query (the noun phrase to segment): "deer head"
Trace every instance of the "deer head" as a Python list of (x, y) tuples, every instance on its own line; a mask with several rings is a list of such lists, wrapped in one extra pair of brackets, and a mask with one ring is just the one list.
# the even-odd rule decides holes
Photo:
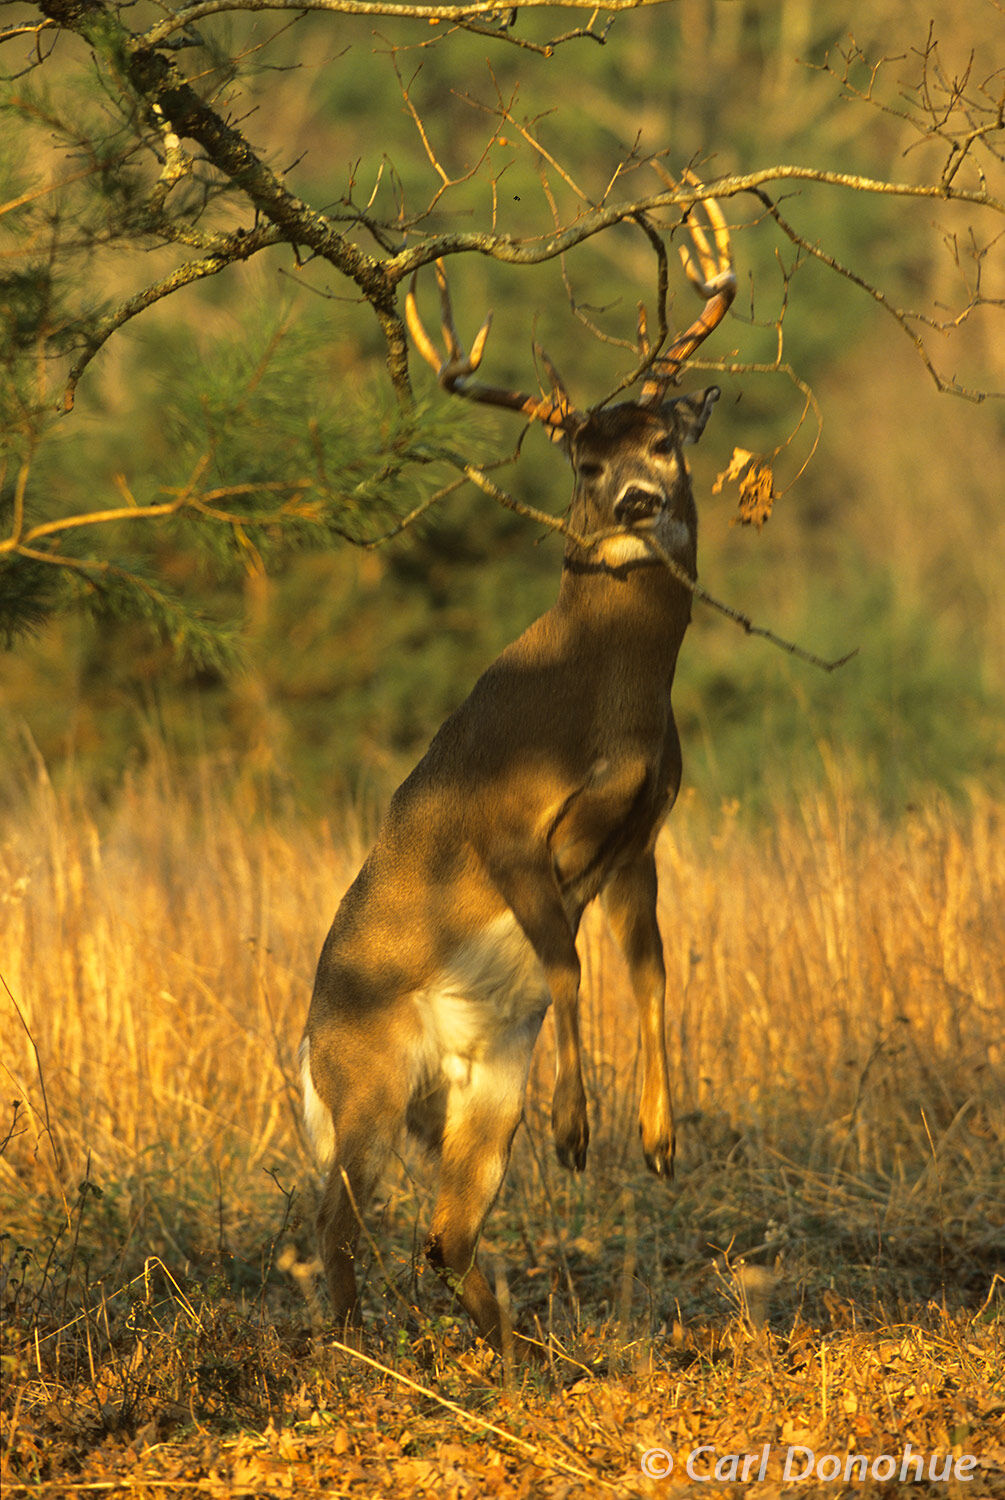
[(569, 525), (578, 535), (591, 537), (608, 566), (655, 556), (646, 539), (650, 537), (693, 574), (695, 566), (696, 513), (683, 449), (698, 441), (720, 392), (715, 385), (696, 395), (667, 396), (688, 359), (724, 317), (736, 292), (727, 225), (715, 199), (704, 200), (712, 237), (692, 218), (689, 224), (691, 246), (680, 251), (687, 275), (705, 301), (701, 315), (661, 353), (649, 345), (645, 309), (639, 308), (638, 347), (645, 380), (638, 400), (580, 410), (574, 407), (555, 368), (543, 351), (539, 351), (551, 384), (548, 396), (488, 386), (473, 378), (480, 365), (491, 326), (491, 313), (480, 329), (468, 355), (456, 334), (446, 276), (441, 260), (436, 265), (445, 356), (441, 356), (420, 321), (415, 300), (415, 276), (406, 299), (406, 319), (418, 351), (435, 370), (442, 388), (465, 398), (520, 412), (530, 422), (540, 422), (566, 450), (576, 478)]

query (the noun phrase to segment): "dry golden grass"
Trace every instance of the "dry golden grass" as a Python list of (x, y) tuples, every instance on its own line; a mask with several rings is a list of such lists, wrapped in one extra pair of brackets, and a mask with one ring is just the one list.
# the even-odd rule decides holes
[[(9, 1132), (0, 1162), (5, 1217), (2, 1478), (9, 1493), (102, 1493), (570, 1495), (677, 1493), (688, 1452), (705, 1445), (699, 1474), (721, 1461), (719, 1493), (780, 1493), (788, 1444), (822, 1455), (974, 1455), (974, 1478), (919, 1482), (916, 1493), (1005, 1495), (1005, 1338), (1001, 1323), (1005, 1243), (1005, 842), (1002, 809), (976, 793), (965, 810), (931, 803), (890, 828), (843, 797), (839, 780), (754, 830), (729, 809), (710, 815), (685, 798), (663, 839), (661, 886), (680, 1135), (679, 1179), (671, 1190), (646, 1175), (636, 1140), (636, 1035), (624, 972), (598, 915), (590, 913), (582, 938), (594, 1145), (586, 1175), (572, 1180), (554, 1166), (548, 1133), (548, 1037), (541, 1047), (509, 1178), (486, 1235), (484, 1258), (509, 1280), (514, 1311), (558, 1348), (551, 1378), (515, 1374), (508, 1384), (416, 1256), (431, 1186), (422, 1162), (404, 1157), (372, 1215), (365, 1359), (332, 1348), (313, 1272), (310, 1174), (299, 1129), (293, 1060), (321, 938), (364, 845), (352, 815), (321, 827), (274, 816), (248, 783), (226, 792), (209, 768), (185, 782), (158, 756), (106, 807), (72, 789), (56, 794), (40, 767), (8, 793), (0, 831), (0, 1005)], [(655, 1447), (677, 1461), (670, 1479), (648, 1476), (640, 1456)], [(801, 1492), (842, 1493), (826, 1467)], [(879, 1475), (853, 1485), (858, 1493), (889, 1491)]]

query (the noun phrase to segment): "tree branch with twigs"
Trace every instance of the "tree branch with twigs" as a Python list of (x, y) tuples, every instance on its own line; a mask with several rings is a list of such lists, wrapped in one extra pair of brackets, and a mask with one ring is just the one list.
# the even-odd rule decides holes
[[(613, 380), (608, 393), (638, 381), (672, 336), (667, 246), (702, 201), (726, 204), (739, 239), (774, 234), (797, 255), (782, 271), (783, 297), (767, 324), (775, 334), (772, 360), (754, 350), (757, 317), (729, 325), (745, 347), (699, 364), (737, 377), (781, 376), (801, 393), (796, 432), (814, 405), (812, 389), (786, 356), (783, 325), (796, 272), (813, 261), (878, 305), (908, 337), (938, 389), (979, 402), (1001, 393), (991, 384), (945, 372), (926, 340), (1001, 312), (992, 254), (1001, 243), (1004, 89), (1000, 73), (980, 78), (973, 63), (958, 77), (946, 69), (932, 31), (915, 52), (911, 85), (881, 92), (895, 63), (884, 55), (871, 62), (854, 41), (815, 66), (843, 97), (860, 108), (880, 111), (911, 135), (907, 173), (882, 177), (821, 162), (717, 169), (714, 161), (672, 161), (668, 146), (633, 143), (581, 158), (558, 117), (524, 106), (519, 75), (503, 85), (489, 64), (484, 94), (464, 63), (450, 104), (467, 115), (462, 147), (435, 102), (440, 84), (423, 93), (426, 59), (449, 73), (451, 49), (475, 38), (512, 56), (514, 42), (536, 65), (582, 41), (615, 46), (621, 13), (660, 6), (664, 0), (615, 0), (601, 12), (583, 0), (518, 0), (511, 6), (397, 5), (360, 0), (199, 0), (143, 28), (118, 0), (41, 0), (0, 34), (0, 59), (7, 63), (7, 114), (47, 148), (51, 185), (13, 193), (1, 211), (12, 232), (3, 260), (9, 305), (5, 349), (10, 523), (0, 546), (0, 569), (30, 564), (30, 580), (59, 569), (108, 594), (130, 575), (127, 563), (104, 567), (99, 536), (135, 521), (207, 527), (245, 564), (256, 535), (276, 546), (342, 538), (367, 546), (404, 532), (457, 487), (441, 470), (452, 465), (492, 494), (487, 468), (425, 433), (411, 378), (401, 285), (437, 260), (467, 257), (524, 275), (557, 261), (571, 311), (602, 339), (626, 344), (621, 305), (596, 307), (598, 267), (632, 233), (633, 303), (646, 294), (656, 313), (640, 361)], [(330, 462), (314, 447), (307, 479), (263, 474), (126, 507), (109, 505), (28, 522), (28, 511), (49, 503), (29, 477), (44, 443), (58, 440), (73, 407), (99, 386), (102, 358), (121, 335), (196, 286), (285, 251), (287, 274), (331, 299), (349, 297), (374, 317), (397, 410), (385, 452), (371, 454), (371, 474), (332, 484)], [(357, 168), (350, 165), (340, 197), (327, 176), (327, 198), (299, 183), (299, 167), (276, 165), (281, 145), (256, 103), (270, 94), (258, 83), (292, 20), (311, 11), (314, 25), (358, 26), (375, 19), (395, 37), (378, 39), (419, 154), (385, 150), (366, 202), (357, 202)], [(789, 197), (797, 186), (818, 194), (929, 205), (973, 218), (949, 238), (949, 260), (961, 277), (962, 298), (952, 309), (914, 308), (881, 281), (871, 263), (851, 264), (803, 224)], [(390, 493), (406, 472), (431, 475), (429, 496), (401, 493), (400, 513), (358, 525), (358, 494)], [(65, 271), (95, 268), (103, 259), (129, 268), (132, 289), (115, 298), (111, 269), (96, 276), (106, 296), (90, 298), (86, 274), (72, 289)], [(27, 583), (6, 623), (8, 635), (46, 611)], [(70, 85), (75, 65), (96, 80), (98, 92), (78, 117)], [(586, 24), (564, 32), (551, 25), (555, 12), (589, 10)], [(541, 193), (536, 205), (506, 190), (517, 173)], [(70, 532), (94, 539), (88, 557), (62, 550)], [(270, 37), (247, 29), (271, 14), (282, 28)], [(137, 268), (153, 254), (157, 273), (135, 285)], [(229, 41), (215, 19), (227, 13), (239, 29)], [(215, 503), (227, 496), (247, 499), (240, 512)], [(64, 104), (42, 104), (39, 83)]]

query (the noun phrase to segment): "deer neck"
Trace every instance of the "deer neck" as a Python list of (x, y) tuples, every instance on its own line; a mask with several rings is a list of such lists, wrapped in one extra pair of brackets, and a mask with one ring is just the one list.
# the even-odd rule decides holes
[[(565, 558), (556, 609), (566, 629), (588, 641), (594, 638), (608, 660), (612, 652), (626, 651), (637, 664), (644, 660), (662, 676), (668, 673), (672, 677), (677, 655), (691, 615), (692, 593), (657, 559), (638, 560), (618, 565), (571, 550)], [(693, 565), (686, 570), (693, 574)]]

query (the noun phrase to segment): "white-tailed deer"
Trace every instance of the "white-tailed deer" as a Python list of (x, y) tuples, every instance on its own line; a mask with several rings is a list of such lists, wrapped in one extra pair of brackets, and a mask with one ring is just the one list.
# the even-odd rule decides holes
[(488, 322), (465, 356), (454, 330), (445, 280), (439, 267), (446, 359), (442, 359), (419, 322), (412, 288), (406, 307), (413, 340), (449, 392), (521, 411), (563, 440), (575, 477), (569, 528), (589, 543), (567, 545), (557, 603), (500, 655), (438, 732), (423, 759), (395, 793), (374, 847), (340, 905), (321, 953), (301, 1054), (307, 1125), (318, 1155), (329, 1171), (317, 1224), (335, 1315), (342, 1323), (357, 1318), (356, 1252), (363, 1213), (388, 1156), (406, 1129), (440, 1158), (440, 1183), (426, 1249), (486, 1338), (500, 1343), (500, 1307), (475, 1259), (479, 1236), (502, 1183), (523, 1104), (530, 1059), (548, 1004), (554, 1005), (557, 1065), (551, 1122), (559, 1161), (577, 1172), (585, 1166), (590, 1127), (580, 1058), (578, 929), (585, 906), (599, 895), (627, 960), (640, 1019), (644, 1067), (639, 1120), (645, 1162), (658, 1176), (670, 1176), (675, 1146), (664, 1020), (665, 967), (656, 909), (655, 839), (679, 789), (682, 751), (669, 700), (676, 662), (691, 610), (691, 594), (659, 554), (695, 576), (697, 516), (682, 448), (700, 437), (719, 390), (666, 398), (681, 366), (726, 312), (736, 289), (724, 220), (710, 203), (711, 240), (695, 225), (688, 274), (706, 300), (701, 317), (651, 366), (639, 400), (581, 412), (572, 408), (559, 382), (545, 399), (482, 385), (471, 378), (482, 358)]

